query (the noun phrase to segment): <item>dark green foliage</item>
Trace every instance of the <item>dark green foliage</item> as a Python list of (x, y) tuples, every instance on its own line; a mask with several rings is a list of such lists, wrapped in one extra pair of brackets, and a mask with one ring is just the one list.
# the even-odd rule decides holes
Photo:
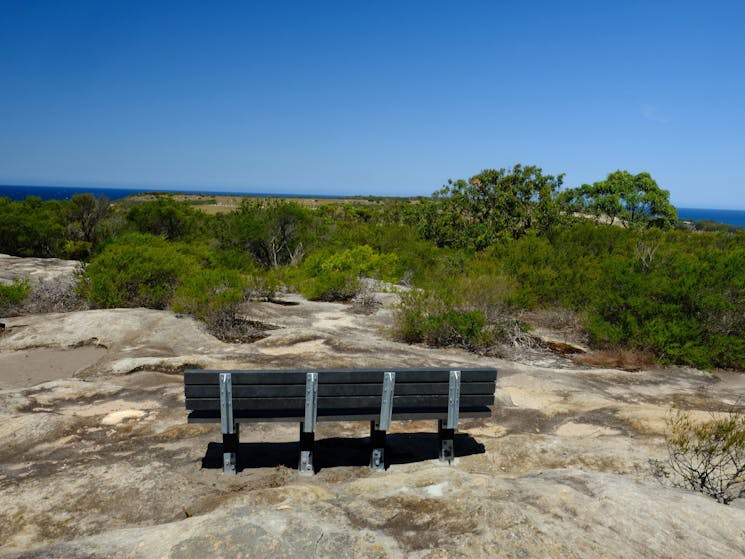
[(683, 363), (700, 367), (745, 367), (745, 317), (742, 312), (745, 301), (745, 251), (733, 245), (723, 249), (710, 242), (700, 249), (686, 235), (672, 234), (660, 239), (651, 256), (639, 257), (639, 250), (630, 258), (609, 260), (602, 264), (602, 280), (599, 292), (604, 294), (597, 299), (588, 329), (597, 343), (627, 345), (651, 350), (666, 362)]
[(12, 255), (23, 256), (51, 257), (60, 255), (65, 238), (65, 216), (67, 203), (58, 201), (51, 201), (43, 202), (38, 197), (28, 197), (24, 202), (14, 202), (7, 198), (0, 198), (0, 252)]
[(199, 233), (203, 224), (208, 218), (203, 212), (167, 197), (160, 197), (155, 200), (138, 203), (130, 208), (126, 214), (126, 219), (138, 232), (161, 236), (169, 240), (187, 239)]
[(80, 241), (92, 244), (97, 241), (101, 233), (101, 222), (106, 218), (110, 211), (110, 201), (105, 197), (96, 198), (89, 194), (77, 194), (72, 196), (71, 201), (70, 208), (68, 212), (68, 230), (74, 230)]
[(516, 298), (521, 306), (536, 307), (562, 306), (580, 311), (587, 317), (587, 329), (595, 346), (606, 348), (629, 347), (652, 351), (664, 362), (706, 367), (745, 367), (745, 257), (742, 240), (730, 235), (703, 235), (680, 232), (638, 231), (611, 226), (592, 226), (586, 222), (555, 231), (548, 237), (528, 236), (494, 250), (493, 255), (504, 263), (505, 271), (514, 278), (517, 289)]
[(0, 198), (0, 252), (18, 256), (73, 258), (84, 259), (90, 256), (94, 246), (102, 237), (104, 220), (109, 216), (109, 202), (104, 198), (97, 199), (87, 193), (73, 196), (72, 200), (55, 200), (43, 201), (35, 197), (28, 197), (24, 202), (14, 202), (6, 198)]
[(310, 210), (293, 202), (244, 200), (238, 210), (220, 217), (217, 234), (223, 248), (243, 250), (250, 254), (260, 263), (266, 267), (274, 267), (287, 264), (296, 265), (301, 261), (305, 251), (312, 244), (313, 234), (313, 215)]

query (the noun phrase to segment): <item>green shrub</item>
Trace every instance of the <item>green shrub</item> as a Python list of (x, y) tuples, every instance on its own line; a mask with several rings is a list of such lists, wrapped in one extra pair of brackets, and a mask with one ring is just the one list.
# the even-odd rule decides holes
[(455, 309), (431, 293), (418, 290), (413, 290), (402, 294), (400, 303), (397, 310), (394, 337), (408, 343), (424, 343), (435, 347), (456, 346), (471, 349), (483, 348), (494, 342), (494, 331), (489, 329), (485, 314), (480, 310), (469, 310)]
[(0, 314), (4, 314), (9, 312), (23, 303), (30, 293), (30, 283), (28, 279), (18, 279), (9, 284), (0, 283)]
[(97, 256), (93, 259), (85, 271), (81, 288), (84, 294), (94, 306), (106, 308), (119, 307), (144, 307), (158, 309), (164, 309), (169, 305), (176, 289), (185, 277), (200, 269), (200, 261), (182, 248), (170, 243), (157, 236), (142, 234), (131, 234), (120, 238), (109, 245)]
[(482, 345), (483, 341), (484, 328), (486, 324), (486, 319), (481, 311), (456, 311), (452, 310), (426, 316), (423, 328), (424, 332), (423, 341), (429, 345), (436, 346), (456, 346), (473, 347)]
[(360, 292), (360, 277), (364, 276), (377, 278), (390, 281), (396, 278), (389, 272), (396, 269), (397, 257), (393, 254), (378, 254), (370, 246), (363, 245), (335, 253), (324, 251), (318, 252), (308, 257), (301, 269), (302, 277), (299, 282), (300, 291), (306, 297), (312, 300), (339, 301), (350, 300)]
[(172, 307), (174, 311), (188, 314), (207, 322), (212, 321), (226, 312), (233, 313), (237, 304), (243, 301), (247, 282), (246, 277), (235, 270), (217, 269), (208, 269), (192, 273), (183, 278), (174, 291)]
[(618, 345), (653, 351), (663, 362), (685, 364), (703, 368), (716, 366), (738, 368), (745, 366), (745, 316), (742, 311), (745, 298), (745, 250), (729, 246), (723, 248), (713, 246), (710, 237), (703, 247), (697, 246), (701, 241), (697, 236), (675, 233), (661, 239), (652, 257), (629, 256), (610, 258), (601, 263), (602, 272), (594, 300), (588, 329), (594, 344), (601, 346)]
[(251, 254), (259, 263), (267, 268), (290, 264), (295, 265), (299, 264), (308, 248), (313, 244), (314, 234), (312, 230), (314, 224), (313, 213), (308, 209), (296, 203), (276, 200), (266, 201), (247, 200), (243, 201), (236, 211), (219, 216), (216, 222), (216, 235), (223, 249), (237, 249)]
[(58, 201), (52, 201), (42, 202), (38, 197), (28, 197), (24, 202), (14, 202), (7, 198), (0, 198), (0, 253), (26, 257), (47, 257), (60, 256), (60, 247), (65, 238), (65, 229), (64, 225), (66, 210), (66, 203)]
[(524, 308), (564, 307), (587, 317), (586, 326), (592, 345), (600, 349), (632, 349), (644, 352), (651, 351), (664, 363), (684, 364), (703, 368), (714, 367), (741, 368), (745, 366), (745, 315), (742, 311), (745, 304), (745, 252), (742, 235), (693, 233), (679, 231), (637, 230), (581, 222), (557, 229), (542, 237), (531, 234), (490, 249), (487, 260), (496, 259), (514, 283), (513, 303)]
[(93, 247), (92, 243), (87, 241), (67, 240), (63, 245), (61, 253), (67, 259), (84, 260), (91, 256)]

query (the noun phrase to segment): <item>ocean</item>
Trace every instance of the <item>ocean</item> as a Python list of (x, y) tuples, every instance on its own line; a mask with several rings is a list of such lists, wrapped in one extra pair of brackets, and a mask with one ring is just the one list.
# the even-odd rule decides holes
[(20, 201), (24, 200), (29, 196), (35, 196), (45, 200), (69, 200), (74, 194), (89, 193), (96, 197), (105, 196), (111, 200), (121, 199), (131, 195), (143, 193), (149, 191), (145, 189), (104, 188), (88, 187), (39, 186), (22, 186), (0, 185), (0, 197), (7, 197), (15, 201)]
[[(105, 196), (111, 200), (115, 200), (136, 194), (148, 192), (166, 192), (162, 190), (119, 188), (52, 186), (22, 186), (0, 185), (0, 197), (8, 197), (12, 200), (20, 201), (29, 196), (37, 196), (43, 200), (58, 199), (70, 199), (74, 194), (89, 193), (97, 197)], [(706, 220), (745, 228), (745, 210), (733, 210), (690, 208), (677, 208), (680, 219), (685, 220), (697, 221)], [(220, 191), (221, 192), (184, 190), (178, 192), (189, 194), (263, 196), (287, 196), (301, 198), (335, 198), (338, 196), (322, 195), (281, 195), (266, 193), (255, 193)]]
[(677, 208), (679, 219), (684, 220), (699, 221), (704, 220), (731, 225), (741, 227), (745, 227), (745, 211), (741, 210), (702, 209), (698, 208)]
[(299, 194), (246, 193), (248, 192), (183, 190), (173, 191), (162, 189), (111, 188), (93, 187), (47, 186), (26, 186), (0, 185), (0, 197), (7, 197), (15, 201), (25, 200), (29, 196), (35, 196), (45, 200), (68, 200), (75, 194), (88, 193), (96, 197), (106, 196), (109, 200), (115, 200), (138, 194), (153, 192), (161, 192), (208, 195), (247, 196), (309, 198), (340, 198), (344, 196)]

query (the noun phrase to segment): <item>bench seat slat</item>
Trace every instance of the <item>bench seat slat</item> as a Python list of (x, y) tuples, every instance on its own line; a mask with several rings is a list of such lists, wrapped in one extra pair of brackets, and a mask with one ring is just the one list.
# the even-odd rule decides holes
[[(266, 410), (303, 409), (305, 402), (305, 398), (237, 398), (233, 397), (233, 410)], [(326, 397), (319, 396), (317, 405), (319, 410), (326, 408), (353, 409), (380, 408), (380, 398), (373, 396), (354, 396)], [(393, 405), (394, 410), (401, 407), (434, 407), (443, 406), (447, 407), (448, 395), (418, 395), (398, 396), (394, 394)], [(186, 398), (186, 409), (195, 410), (207, 410), (212, 409), (219, 410), (221, 400), (213, 398)], [(461, 395), (460, 401), (462, 406), (475, 405), (492, 405), (495, 397), (491, 395)]]
[[(233, 398), (264, 398), (305, 397), (305, 385), (238, 385), (232, 387)], [(346, 384), (323, 384), (319, 386), (318, 396), (375, 396), (380, 398), (382, 394), (382, 383), (369, 383), (357, 384), (350, 383)], [(448, 383), (397, 383), (395, 385), (395, 394), (400, 396), (407, 395), (448, 395)], [(187, 399), (194, 398), (219, 398), (219, 385), (185, 385), (185, 395)], [(475, 382), (461, 384), (461, 394), (475, 394), (489, 395), (495, 393), (495, 382)]]
[[(285, 410), (271, 411), (262, 410), (252, 412), (248, 411), (236, 412), (234, 419), (239, 423), (279, 422), (291, 422), (302, 421), (304, 414), (304, 410)], [(373, 421), (379, 418), (380, 409), (358, 410), (331, 410), (318, 410), (317, 422), (342, 421)], [(447, 419), (447, 408), (408, 408), (393, 412), (392, 417), (393, 421), (408, 420)], [(219, 413), (212, 410), (194, 410), (188, 414), (188, 423), (220, 423)], [(469, 418), (490, 417), (491, 409), (485, 406), (469, 406), (460, 408), (460, 418)]]
[[(315, 370), (319, 373), (318, 384), (369, 383), (382, 383), (383, 375), (386, 371), (396, 371), (396, 383), (435, 382), (449, 382), (449, 369), (442, 368), (392, 369), (323, 369)], [(250, 371), (232, 370), (185, 370), (184, 375), (184, 381), (186, 385), (217, 383), (220, 372), (230, 372), (233, 385), (248, 384), (305, 384), (306, 370), (255, 370)], [(485, 368), (481, 369), (473, 368), (462, 368), (461, 373), (461, 383), (478, 382), (495, 382), (497, 373), (496, 369)]]

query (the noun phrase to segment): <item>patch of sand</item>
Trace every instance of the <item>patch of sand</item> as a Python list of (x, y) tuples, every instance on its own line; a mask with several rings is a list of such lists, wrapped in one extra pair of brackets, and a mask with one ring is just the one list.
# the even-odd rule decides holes
[(290, 347), (261, 347), (260, 352), (267, 355), (282, 355), (289, 354), (293, 355), (312, 354), (327, 352), (325, 345), (325, 340), (321, 339), (315, 339), (311, 341), (297, 343)]
[(45, 382), (72, 377), (77, 372), (93, 365), (106, 354), (106, 349), (92, 346), (85, 346), (71, 349), (61, 349), (41, 348), (30, 350), (12, 351), (0, 353), (0, 389), (30, 387)]
[(576, 437), (589, 438), (601, 436), (620, 435), (620, 431), (606, 427), (592, 424), (580, 423), (570, 421), (563, 424), (556, 429), (555, 434), (564, 437)]
[(118, 424), (128, 420), (137, 420), (143, 418), (146, 414), (144, 411), (135, 409), (128, 409), (109, 413), (101, 420), (101, 424), (108, 426)]

